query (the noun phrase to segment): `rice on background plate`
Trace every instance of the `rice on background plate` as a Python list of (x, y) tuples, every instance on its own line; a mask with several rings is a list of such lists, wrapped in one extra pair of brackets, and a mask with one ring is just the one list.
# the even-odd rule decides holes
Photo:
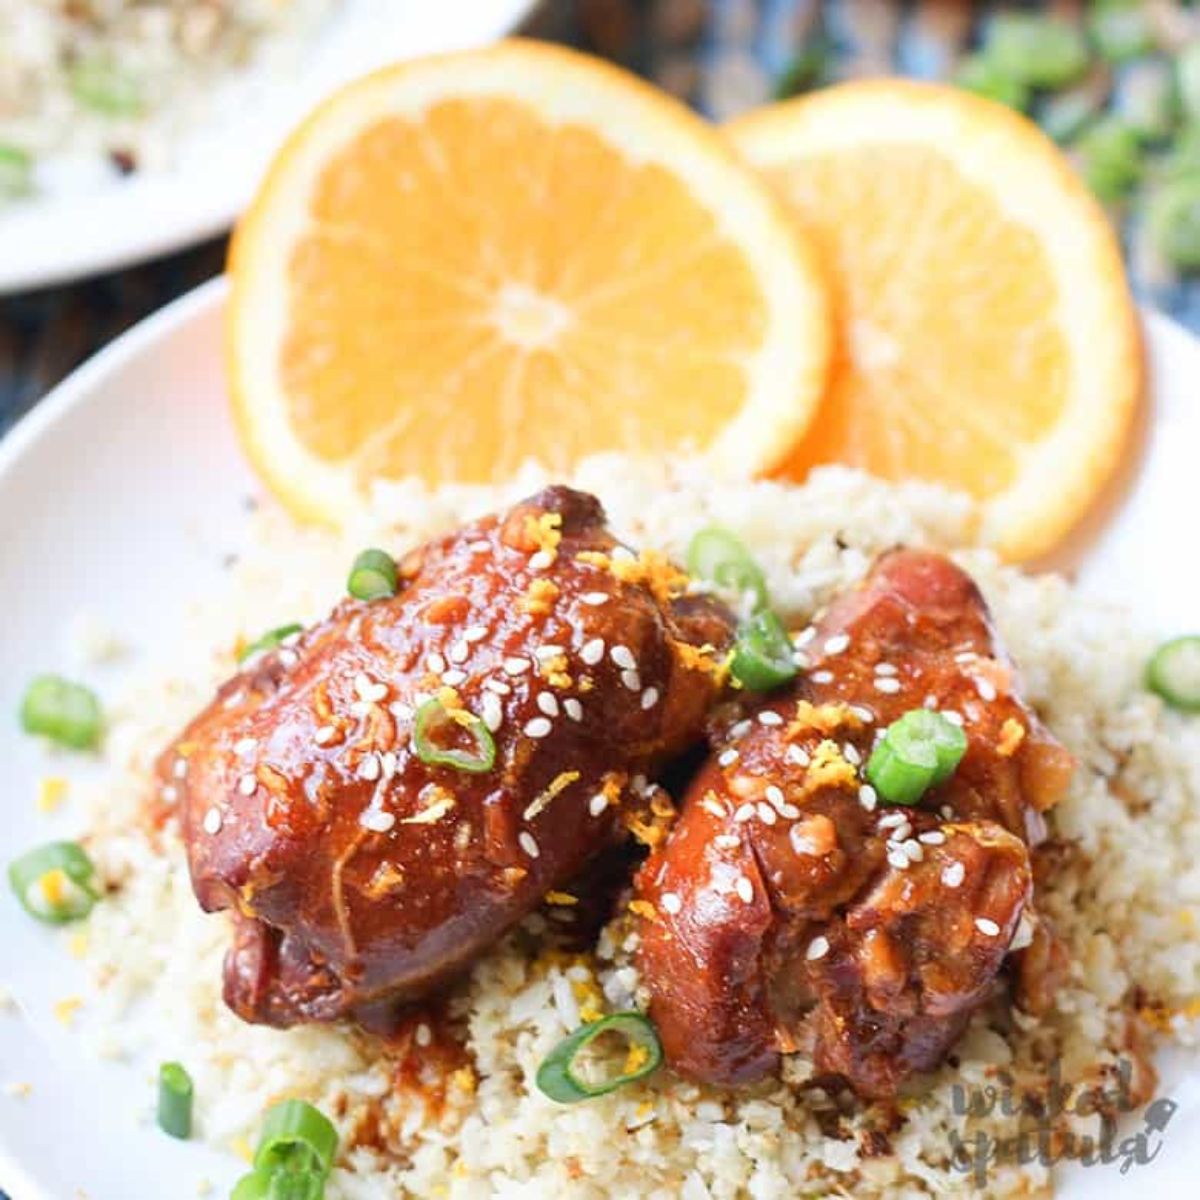
[[(900, 542), (949, 549), (980, 583), (1022, 676), (1025, 696), (1082, 764), (1068, 796), (1050, 815), (1051, 834), (1064, 845), (1041, 901), (1071, 948), (1070, 976), (1052, 1013), (1036, 1020), (1002, 1004), (979, 1014), (942, 1069), (911, 1084), (896, 1107), (861, 1105), (804, 1085), (807, 1064), (795, 1057), (784, 1067), (788, 1081), (732, 1091), (687, 1084), (667, 1071), (588, 1103), (563, 1108), (532, 1085), (538, 1063), (584, 1016), (635, 1004), (638, 986), (624, 921), (615, 918), (591, 954), (547, 949), (548, 915), (539, 912), (475, 968), (450, 1001), (450, 1018), (466, 1034), (468, 1058), (456, 1057), (418, 1020), (389, 1052), (349, 1027), (304, 1027), (283, 1031), (243, 1024), (221, 1002), (221, 963), (229, 936), (225, 917), (203, 915), (194, 900), (177, 831), (156, 835), (143, 820), (154, 757), (235, 668), (234, 645), (284, 621), (317, 619), (342, 595), (348, 563), (365, 544), (399, 550), (532, 492), (547, 479), (533, 470), (504, 487), (424, 489), (416, 484), (379, 487), (371, 514), (341, 536), (296, 526), (273, 505), (254, 514), (252, 548), (231, 567), (228, 594), (199, 598), (180, 626), (175, 662), (162, 662), (109, 707), (108, 780), (89, 795), (93, 819), (86, 845), (115, 892), (96, 907), (85, 931), (63, 934), (65, 946), (85, 955), (94, 981), (80, 1038), (95, 1053), (143, 1064), (179, 1059), (195, 1079), (198, 1136), (244, 1155), (254, 1144), (264, 1108), (284, 1094), (307, 1098), (336, 1120), (346, 1152), (327, 1192), (332, 1200), (417, 1196), (772, 1198), (933, 1194), (979, 1188), (953, 1150), (976, 1135), (1003, 1140), (1019, 1131), (1017, 1115), (964, 1115), (963, 1100), (988, 1086), (1042, 1103), (1053, 1063), (1063, 1080), (1113, 1094), (1123, 1086), (1141, 1103), (1154, 1094), (1146, 1056), (1159, 1038), (1195, 1047), (1200, 990), (1200, 720), (1177, 715), (1141, 687), (1150, 642), (1121, 610), (1082, 598), (1060, 577), (1022, 575), (971, 544), (975, 515), (969, 500), (923, 484), (887, 485), (839, 467), (819, 471), (804, 485), (715, 482), (693, 467), (654, 468), (609, 456), (588, 460), (568, 481), (601, 497), (617, 535), (681, 559), (694, 531), (718, 521), (742, 538), (764, 567), (775, 606), (798, 624), (866, 571), (875, 554)], [(996, 1161), (988, 1165), (987, 1195), (1032, 1195), (1049, 1191), (1047, 1167)], [(1053, 1117), (1054, 1134), (1098, 1131), (1097, 1114)]]
[(221, 88), (240, 74), (281, 75), (294, 60), (299, 47), (339, 0), (0, 0), (0, 147), (20, 150), (35, 162), (34, 190), (51, 193), (94, 184), (132, 170), (163, 170), (171, 165), (178, 140), (209, 119), (218, 105), (245, 104), (245, 94), (220, 96)]

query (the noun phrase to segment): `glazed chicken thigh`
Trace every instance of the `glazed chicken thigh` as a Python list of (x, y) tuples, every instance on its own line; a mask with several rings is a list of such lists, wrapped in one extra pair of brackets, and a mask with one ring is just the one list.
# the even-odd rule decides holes
[[(896, 551), (882, 557), (865, 582), (833, 605), (806, 642), (810, 666), (797, 685), (758, 704), (742, 705), (717, 739), (716, 753), (694, 780), (671, 836), (638, 873), (640, 967), (669, 1063), (686, 1075), (726, 1085), (754, 1080), (777, 1069), (781, 1053), (802, 1051), (819, 1077), (839, 1076), (865, 1097), (890, 1097), (907, 1075), (934, 1067), (988, 994), (1015, 939), (1051, 937), (1033, 910), (1031, 850), (1046, 836), (1042, 814), (1066, 789), (1074, 763), (1016, 695), (1016, 682), (974, 582), (947, 559), (927, 553)], [(952, 778), (927, 792), (918, 807), (884, 805), (863, 771), (879, 732), (909, 710), (936, 708), (965, 729), (968, 749)]]
[(620, 819), (648, 803), (644, 774), (697, 739), (719, 684), (718, 660), (730, 638), (730, 620), (718, 604), (682, 595), (687, 580), (659, 557), (633, 554), (614, 541), (595, 498), (559, 486), (410, 553), (399, 565), (399, 591), (389, 600), (344, 600), (329, 617), (233, 677), (160, 759), (162, 786), (177, 797), (195, 893), (205, 910), (232, 910), (236, 934), (226, 961), (225, 1000), (245, 1020), (280, 1025), (345, 1016), (386, 1029), (400, 1005), (453, 976), (623, 832)]

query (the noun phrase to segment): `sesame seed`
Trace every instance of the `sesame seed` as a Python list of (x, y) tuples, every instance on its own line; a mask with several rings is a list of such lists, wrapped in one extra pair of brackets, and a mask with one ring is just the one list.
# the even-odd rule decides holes
[(528, 671), (531, 665), (528, 660), (515, 657), (506, 657), (503, 663), (503, 669), (509, 676), (518, 676)]
[(732, 849), (737, 848), (740, 844), (740, 840), (736, 835), (728, 834), (714, 836), (713, 844), (720, 849)]
[(961, 714), (954, 710), (942, 710), (942, 716), (953, 724), (962, 727), (964, 724), (964, 719)]
[(824, 644), (824, 652), (828, 655), (837, 655), (845, 651), (850, 643), (850, 637), (846, 634), (840, 634), (826, 640)]
[(447, 686), (452, 687), (456, 687), (466, 681), (468, 677), (465, 672), (457, 668), (453, 668), (442, 673), (441, 678), (442, 682)]
[(585, 665), (594, 666), (602, 660), (605, 650), (605, 641), (601, 638), (595, 638), (585, 643), (580, 652), (580, 656)]
[(941, 881), (948, 888), (958, 888), (965, 878), (965, 865), (960, 861), (956, 861), (947, 865), (941, 872)]
[(946, 843), (946, 838), (945, 834), (937, 830), (922, 833), (918, 836), (918, 840), (922, 843), (928, 845), (940, 845)]
[(167, 804), (174, 804), (178, 798), (178, 789), (172, 785), (167, 785), (162, 788), (160, 793), (162, 801)]
[(712, 795), (708, 793), (701, 802), (702, 807), (712, 815), (722, 819), (727, 815), (725, 806)]
[(938, 705), (938, 698), (934, 695), (930, 694), (925, 697), (923, 701), (923, 708), (930, 710), (935, 710)]
[(853, 705), (849, 709), (850, 712), (865, 724), (869, 724), (873, 722), (875, 718), (873, 711), (863, 706)]
[(589, 812), (591, 816), (597, 817), (603, 813), (609, 804), (608, 797), (602, 792), (592, 796), (589, 802)]
[(427, 669), (432, 673), (439, 675), (446, 670), (446, 664), (444, 659), (441, 654), (435, 652), (428, 654), (425, 661)]
[(728, 735), (731, 740), (737, 740), (748, 734), (753, 727), (752, 721), (747, 719), (738, 722), (729, 729)]
[(753, 902), (754, 896), (754, 891), (753, 886), (750, 880), (744, 876), (739, 876), (736, 882), (735, 887), (737, 894), (742, 901), (748, 904)]
[(284, 647), (279, 650), (277, 656), (277, 660), (282, 667), (289, 668), (295, 666), (299, 661), (299, 655), (295, 650), (289, 647)]
[(892, 812), (886, 814), (879, 819), (878, 826), (880, 830), (892, 829), (902, 825), (908, 824), (908, 818), (905, 814), (898, 812)]
[(771, 784), (765, 790), (766, 799), (773, 805), (778, 808), (785, 803), (785, 797), (783, 792), (777, 785)]
[(537, 697), (536, 703), (539, 710), (548, 716), (553, 717), (559, 715), (560, 710), (558, 700), (552, 693), (546, 692), (540, 692)]
[(423, 1047), (428, 1047), (432, 1041), (432, 1032), (429, 1026), (422, 1022), (416, 1028), (414, 1038), (417, 1045)]
[(359, 821), (360, 826), (372, 832), (385, 833), (392, 829), (396, 822), (396, 818), (393, 814), (374, 809), (369, 809), (360, 816)]
[(314, 741), (318, 746), (322, 746), (326, 745), (333, 740), (336, 735), (337, 731), (335, 727), (330, 725), (323, 725), (316, 730), (314, 734)]
[(654, 687), (650, 687), (643, 692), (641, 700), (641, 706), (643, 710), (648, 710), (656, 705), (659, 698), (659, 693), (658, 689)]
[(554, 557), (548, 550), (539, 550), (529, 557), (529, 566), (530, 570), (539, 571), (547, 569), (553, 565)]
[(566, 653), (562, 645), (551, 643), (546, 643), (536, 648), (533, 652), (535, 657), (541, 662), (548, 661)]
[(463, 640), (470, 644), (483, 640), (487, 635), (488, 630), (486, 626), (479, 624), (475, 624), (464, 629), (462, 636)]
[(750, 820), (754, 815), (755, 810), (753, 804), (749, 803), (744, 803), (738, 807), (734, 814), (734, 821), (740, 823)]
[(394, 701), (388, 707), (389, 711), (398, 721), (405, 721), (411, 719), (413, 715), (413, 710), (412, 706), (400, 701)]
[(858, 794), (859, 802), (863, 809), (869, 812), (875, 809), (877, 802), (877, 794), (874, 788), (869, 784), (863, 784), (859, 787)]
[(790, 763), (806, 767), (810, 765), (811, 759), (807, 751), (802, 747), (798, 745), (790, 745), (785, 755), (785, 760)]
[(628, 646), (619, 644), (610, 649), (610, 658), (618, 667), (634, 671), (637, 667), (637, 661)]
[(983, 678), (977, 678), (975, 681), (977, 690), (981, 698), (986, 702), (991, 702), (997, 699), (997, 690), (995, 686), (989, 679)]
[(581, 602), (588, 606), (597, 607), (607, 603), (609, 599), (609, 593), (594, 591), (582, 594), (580, 598)]
[(877, 677), (874, 682), (875, 689), (882, 693), (891, 694), (895, 694), (899, 692), (901, 688), (900, 682), (894, 678), (886, 677)]
[(923, 848), (919, 842), (910, 838), (901, 843), (901, 848), (904, 852), (911, 862), (919, 862), (923, 860), (924, 854)]
[(718, 755), (717, 762), (722, 767), (727, 767), (732, 765), (739, 759), (739, 754), (737, 750), (733, 748), (727, 748)]
[(940, 814), (946, 821), (954, 820), (955, 814), (953, 807), (948, 804), (943, 804), (939, 809)]
[(800, 811), (797, 807), (791, 804), (783, 804), (778, 807), (779, 815), (788, 820), (795, 820), (799, 819)]
[(848, 762), (855, 766), (861, 765), (862, 759), (861, 754), (853, 744), (849, 743), (845, 743), (842, 748), (843, 756)]
[(761, 725), (769, 727), (775, 727), (780, 726), (784, 723), (783, 718), (779, 713), (769, 709), (763, 711), (758, 714), (757, 719)]
[(901, 870), (907, 869), (909, 865), (909, 860), (907, 855), (899, 848), (887, 850), (887, 860), (890, 865), (895, 868)]
[(213, 807), (208, 809), (203, 820), (203, 828), (206, 833), (210, 835), (214, 835), (218, 833), (222, 827), (223, 821), (222, 815), (219, 809)]
[(884, 661), (876, 664), (874, 668), (874, 674), (878, 676), (888, 677), (897, 675), (898, 669), (894, 664)]
[(806, 950), (806, 959), (810, 961), (814, 961), (823, 957), (828, 953), (830, 946), (828, 939), (824, 935), (819, 935), (810, 942)]
[(381, 773), (381, 764), (379, 759), (374, 753), (367, 753), (362, 759), (358, 768), (358, 774), (361, 779), (370, 782), (376, 781)]
[(911, 824), (907, 820), (903, 820), (894, 827), (891, 836), (892, 841), (896, 843), (901, 843), (911, 836), (912, 832)]
[(771, 806), (764, 802), (760, 802), (756, 807), (757, 814), (764, 824), (771, 826), (775, 824), (777, 819), (777, 815), (775, 810)]
[(795, 636), (793, 640), (794, 644), (797, 648), (802, 648), (810, 643), (816, 636), (816, 628), (810, 625)]
[(464, 640), (459, 639), (448, 651), (447, 656), (450, 662), (460, 664), (464, 663), (469, 656), (470, 652), (470, 645)]
[(523, 829), (518, 836), (518, 841), (521, 848), (531, 859), (535, 859), (539, 857), (539, 847), (533, 835)]
[(381, 766), (383, 778), (389, 780), (395, 776), (398, 768), (398, 757), (395, 751), (388, 751), (381, 755)]
[(998, 924), (989, 918), (983, 917), (977, 917), (974, 923), (979, 932), (987, 936), (992, 937), (998, 936), (1000, 932), (1000, 928)]
[(491, 545), (489, 541), (485, 539), (478, 539), (468, 543), (467, 549), (474, 553), (485, 553), (491, 549)]
[(976, 660), (977, 656), (974, 652), (970, 651), (958, 652), (954, 657), (957, 663), (964, 664), (972, 662)]
[(621, 672), (621, 681), (628, 690), (635, 691), (641, 691), (641, 680), (639, 672), (635, 669), (626, 669)]
[(248, 797), (254, 794), (257, 789), (258, 783), (255, 774), (245, 774), (240, 779), (238, 785), (238, 791), (244, 796)]
[(578, 722), (582, 720), (583, 714), (583, 710), (581, 702), (573, 697), (563, 700), (563, 707), (568, 717), (573, 721)]
[(253, 737), (244, 737), (235, 743), (234, 748), (235, 753), (240, 757), (246, 757), (253, 754), (258, 745), (258, 740)]
[(174, 761), (172, 769), (172, 774), (175, 779), (182, 780), (187, 776), (189, 764), (186, 758), (180, 757)]
[(510, 686), (500, 680), (494, 679), (488, 679), (484, 681), (483, 687), (488, 690), (500, 696), (506, 696), (510, 695), (512, 690)]
[(355, 675), (353, 683), (354, 689), (356, 693), (360, 698), (365, 700), (367, 698), (366, 693), (371, 689), (373, 682), (365, 673), (360, 672)]
[(834, 677), (832, 672), (827, 670), (820, 670), (813, 673), (810, 677), (813, 682), (819, 684), (828, 684), (832, 682)]
[(480, 703), (481, 718), (486, 728), (491, 732), (495, 732), (499, 729), (503, 719), (502, 705), (498, 696), (490, 692), (486, 692), (482, 695)]
[(366, 701), (356, 700), (349, 705), (349, 710), (352, 715), (358, 717), (366, 717), (371, 711), (373, 706)]
[(671, 915), (678, 914), (682, 908), (682, 900), (678, 894), (670, 892), (664, 892), (660, 898), (660, 904), (663, 910)]
[(524, 728), (524, 732), (527, 736), (538, 739), (546, 737), (551, 731), (552, 725), (551, 721), (545, 717), (536, 717), (527, 722)]

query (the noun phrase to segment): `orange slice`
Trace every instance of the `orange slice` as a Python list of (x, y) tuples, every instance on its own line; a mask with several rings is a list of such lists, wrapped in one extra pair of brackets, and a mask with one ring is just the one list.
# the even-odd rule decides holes
[(968, 491), (981, 502), (981, 533), (1010, 558), (1030, 557), (1050, 548), (1072, 527), (1109, 480), (1127, 442), (1143, 380), (1139, 331), (1116, 240), (1104, 215), (1056, 148), (1027, 120), (998, 105), (945, 86), (885, 80), (849, 84), (751, 113), (725, 127), (734, 146), (772, 182), (821, 251), (834, 285), (839, 342), (830, 388), (816, 419), (783, 470), (799, 478), (814, 464), (842, 461), (891, 479), (921, 478)]
[(231, 390), (244, 443), (264, 477), (298, 515), (337, 522), (353, 511), (370, 481), (416, 475), (431, 484), (504, 480), (530, 457), (563, 470), (588, 453), (620, 450), (661, 456), (693, 447), (709, 455), (716, 471), (748, 474), (776, 467), (804, 429), (824, 388), (833, 339), (826, 290), (814, 256), (772, 190), (698, 116), (621, 70), (563, 49), (515, 40), (492, 48), (405, 63), (356, 82), (320, 107), (284, 146), (235, 236), (228, 335)]

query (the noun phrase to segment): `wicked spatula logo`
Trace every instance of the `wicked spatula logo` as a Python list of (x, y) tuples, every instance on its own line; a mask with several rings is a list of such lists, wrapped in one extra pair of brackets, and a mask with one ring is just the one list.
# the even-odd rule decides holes
[[(1084, 1087), (1062, 1081), (1059, 1063), (1051, 1065), (1049, 1085), (1036, 1096), (1011, 1087), (953, 1085), (952, 1109), (959, 1117), (980, 1119), (996, 1115), (1020, 1119), (1020, 1131), (1010, 1137), (997, 1137), (985, 1132), (951, 1133), (952, 1167), (971, 1176), (978, 1187), (984, 1187), (992, 1167), (1038, 1163), (1048, 1167), (1069, 1160), (1085, 1167), (1113, 1167), (1122, 1174), (1153, 1161), (1161, 1150), (1165, 1131), (1178, 1106), (1174, 1100), (1162, 1096), (1144, 1107), (1141, 1128), (1120, 1130), (1123, 1116), (1137, 1108), (1131, 1097), (1132, 1062), (1123, 1058), (1117, 1064), (1115, 1081), (1109, 1086)], [(1064, 1118), (1095, 1118), (1095, 1131), (1083, 1134), (1070, 1128)]]

